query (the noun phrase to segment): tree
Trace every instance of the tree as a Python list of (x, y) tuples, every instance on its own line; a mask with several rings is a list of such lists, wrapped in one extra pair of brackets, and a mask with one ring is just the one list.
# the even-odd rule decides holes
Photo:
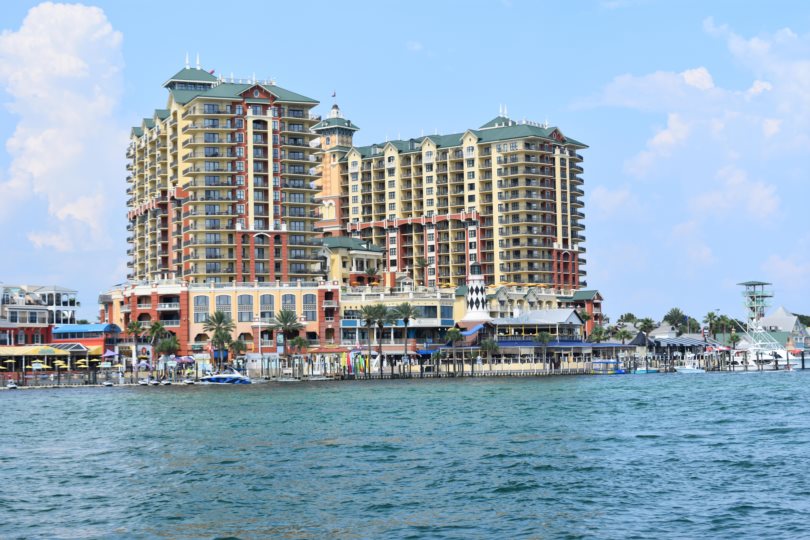
[(423, 286), (427, 284), (427, 279), (425, 273), (425, 269), (428, 265), (427, 261), (423, 257), (419, 257), (414, 260), (414, 265), (420, 272), (421, 279), (421, 283)]
[(600, 326), (596, 326), (593, 330), (590, 336), (589, 341), (595, 343), (599, 343), (607, 338), (607, 333), (604, 327)]
[[(587, 322), (591, 320), (592, 318), (591, 314), (584, 310), (580, 311), (582, 312), (578, 312), (578, 314), (583, 323), (583, 327), (587, 329)], [(588, 331), (582, 333), (582, 334), (586, 335)]]
[(634, 337), (630, 331), (625, 328), (620, 328), (615, 332), (614, 337), (617, 339), (621, 340), (622, 345), (624, 345), (626, 341)]
[(235, 323), (229, 315), (221, 311), (216, 311), (206, 319), (203, 328), (206, 332), (210, 332), (212, 336), (211, 341), (212, 347), (218, 352), (217, 367), (221, 369), (221, 362), (225, 352), (231, 340), (231, 335), (235, 328)]
[(247, 344), (243, 341), (238, 339), (234, 340), (230, 343), (230, 349), (233, 354), (234, 359), (235, 358), (245, 353), (247, 349)]
[(645, 361), (646, 363), (648, 349), (649, 335), (650, 332), (655, 329), (655, 322), (650, 318), (648, 317), (638, 320), (636, 324), (637, 329), (643, 333), (645, 339), (644, 343), (645, 349)]
[(377, 281), (379, 276), (378, 269), (376, 268), (368, 267), (365, 273), (367, 278), (367, 282), (370, 284), (375, 281)]
[(148, 330), (148, 335), (150, 339), (150, 343), (152, 347), (152, 363), (154, 368), (155, 361), (157, 357), (156, 350), (156, 345), (164, 336), (167, 332), (163, 324), (158, 321), (151, 324)]
[(552, 337), (550, 333), (546, 332), (539, 332), (534, 339), (537, 342), (541, 344), (543, 351), (543, 361), (544, 369), (547, 369), (547, 356), (546, 352), (548, 343), (551, 341)]
[(130, 321), (127, 326), (126, 331), (129, 336), (133, 338), (134, 342), (137, 342), (137, 339), (143, 334), (144, 330), (142, 325), (140, 321), (134, 320), (136, 321)]
[(486, 354), (489, 366), (490, 372), (492, 369), (492, 354), (499, 352), (499, 346), (497, 342), (493, 339), (487, 339), (482, 341), (480, 345), (480, 350)]
[(180, 347), (179, 341), (176, 336), (172, 335), (166, 338), (161, 340), (157, 345), (155, 350), (159, 353), (163, 355), (168, 356), (175, 355), (179, 351)]
[(708, 331), (712, 336), (712, 338), (716, 340), (717, 329), (718, 315), (714, 312), (708, 312), (703, 319), (703, 323), (705, 323), (708, 327)]
[(741, 341), (741, 337), (735, 332), (732, 332), (729, 336), (728, 340), (729, 344), (732, 349), (735, 349), (737, 344)]
[(389, 326), (395, 322), (396, 316), (393, 310), (382, 304), (374, 304), (375, 322), (377, 328), (378, 358), (380, 373), (380, 377), (382, 380), (383, 372), (382, 337), (385, 326)]
[(617, 322), (620, 323), (633, 323), (636, 321), (636, 317), (633, 313), (629, 312), (622, 314), (619, 318)]
[[(454, 362), (455, 360), (455, 349), (456, 343), (462, 339), (463, 337), (460, 330), (454, 327), (455, 328), (451, 328), (446, 332), (445, 337), (450, 344), (453, 352)], [(462, 360), (462, 376), (463, 374), (463, 358)]]
[(270, 323), (269, 328), (282, 334), (285, 342), (285, 360), (288, 356), (286, 349), (286, 343), (298, 336), (300, 332), (306, 327), (298, 320), (297, 315), (294, 311), (282, 309), (275, 315)]
[(377, 311), (375, 305), (366, 305), (361, 308), (360, 312), (361, 320), (363, 321), (363, 325), (367, 330), (367, 338), (368, 354), (364, 368), (365, 375), (368, 376), (371, 357), (372, 338), (371, 337), (371, 329), (375, 326), (376, 322)]
[(677, 327), (683, 325), (686, 318), (686, 316), (682, 310), (676, 307), (670, 309), (662, 320), (668, 323), (672, 326)]
[(291, 339), (287, 342), (289, 347), (290, 351), (294, 354), (300, 355), (305, 354), (309, 344), (308, 340), (298, 334)]
[[(418, 317), (419, 313), (414, 306), (406, 302), (400, 304), (393, 309), (395, 317), (403, 321), (404, 329), (404, 357), (408, 356), (407, 348), (408, 344), (408, 329), (410, 321)], [(393, 371), (393, 364), (392, 369)]]

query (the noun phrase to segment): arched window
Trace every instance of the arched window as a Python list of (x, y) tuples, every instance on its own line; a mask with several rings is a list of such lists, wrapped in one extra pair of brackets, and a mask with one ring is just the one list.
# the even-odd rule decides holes
[(317, 298), (315, 294), (305, 294), (303, 297), (303, 315), (306, 321), (315, 321), (317, 318)]
[(228, 295), (217, 295), (215, 303), (215, 310), (220, 311), (224, 313), (230, 317), (232, 317), (231, 306), (231, 297)]
[(251, 322), (253, 319), (253, 296), (246, 294), (238, 296), (237, 302), (238, 306), (238, 322)]
[(274, 296), (270, 294), (264, 294), (260, 296), (260, 316), (263, 321), (267, 322), (274, 317)]
[(194, 323), (205, 323), (209, 315), (209, 298), (206, 296), (198, 296), (194, 298)]
[(291, 294), (284, 294), (282, 297), (282, 310), (291, 311), (296, 312), (296, 302), (295, 295)]

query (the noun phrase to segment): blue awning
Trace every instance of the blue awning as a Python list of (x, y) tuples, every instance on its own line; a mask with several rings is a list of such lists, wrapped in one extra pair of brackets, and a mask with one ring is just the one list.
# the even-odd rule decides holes
[(56, 326), (53, 331), (53, 335), (80, 333), (120, 333), (122, 329), (115, 324), (99, 323), (94, 323), (92, 324), (72, 324)]

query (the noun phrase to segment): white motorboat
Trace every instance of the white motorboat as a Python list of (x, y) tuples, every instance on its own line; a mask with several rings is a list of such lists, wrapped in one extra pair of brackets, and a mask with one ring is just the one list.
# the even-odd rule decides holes
[(148, 386), (150, 383), (149, 379), (139, 379), (138, 381), (138, 385), (144, 386)]
[(16, 383), (14, 382), (15, 381), (9, 380), (6, 385), (6, 388), (10, 390), (17, 389), (18, 387)]
[(114, 386), (114, 383), (110, 381), (105, 381), (101, 384), (105, 387), (110, 387)]
[(208, 375), (201, 377), (200, 381), (204, 384), (251, 384), (250, 378), (240, 373), (237, 370), (230, 368), (222, 372)]
[(677, 373), (705, 373), (706, 371), (697, 364), (687, 364), (689, 365), (675, 366), (674, 368)]
[(184, 385), (193, 385), (197, 383), (192, 379), (185, 379), (182, 381)]

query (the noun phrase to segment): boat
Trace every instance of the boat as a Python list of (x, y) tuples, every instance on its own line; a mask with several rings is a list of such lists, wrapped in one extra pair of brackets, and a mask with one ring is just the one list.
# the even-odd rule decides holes
[(148, 386), (150, 383), (149, 379), (139, 379), (138, 381), (138, 385), (144, 386)]
[(14, 381), (10, 380), (9, 380), (6, 386), (6, 388), (10, 390), (17, 389), (18, 387), (16, 383)]
[(197, 383), (192, 379), (185, 379), (181, 382), (185, 385), (193, 385)]
[(682, 365), (680, 366), (675, 366), (674, 368), (677, 373), (705, 373), (706, 370), (693, 363), (693, 364)]
[(160, 384), (165, 386), (173, 384), (172, 383), (171, 381), (166, 379), (161, 381)]
[(148, 381), (148, 384), (151, 384), (152, 386), (156, 386), (160, 385), (160, 381), (156, 379), (153, 379)]
[(208, 375), (201, 377), (200, 381), (204, 384), (251, 384), (250, 378), (240, 373), (237, 370), (230, 368), (222, 372)]
[(110, 387), (114, 386), (114, 383), (110, 381), (105, 381), (101, 384), (106, 387)]
[(632, 373), (639, 374), (648, 374), (659, 373), (659, 369), (658, 368), (650, 367), (639, 367)]
[(596, 360), (592, 362), (592, 373), (598, 375), (609, 375), (624, 374), (627, 372), (621, 366), (620, 360), (611, 359), (606, 360)]

